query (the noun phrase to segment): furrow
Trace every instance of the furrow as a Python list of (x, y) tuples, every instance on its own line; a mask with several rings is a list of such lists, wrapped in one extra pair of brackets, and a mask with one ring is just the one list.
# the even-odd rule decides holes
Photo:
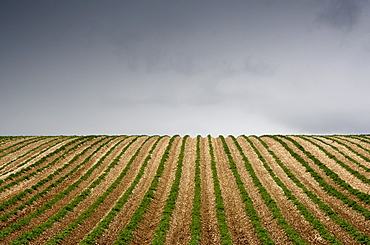
[[(188, 244), (191, 238), (190, 227), (192, 220), (189, 215), (193, 210), (194, 190), (195, 166), (196, 152), (196, 148), (197, 138), (193, 139), (187, 136), (186, 141), (186, 145), (183, 154), (183, 168), (180, 180), (179, 181), (178, 187), (173, 187), (174, 191), (171, 191), (171, 194), (178, 192), (176, 200), (171, 199), (170, 204), (175, 204), (175, 207), (173, 207), (172, 217), (168, 226), (168, 230), (165, 241), (166, 244)], [(200, 202), (200, 195), (199, 200)]]

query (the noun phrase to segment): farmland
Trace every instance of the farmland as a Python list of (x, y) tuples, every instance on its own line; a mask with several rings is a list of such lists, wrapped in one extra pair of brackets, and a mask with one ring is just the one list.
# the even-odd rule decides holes
[(325, 136), (285, 135), (208, 137), (171, 136), (36, 136), (0, 137), (0, 244), (331, 244), (370, 244), (370, 135), (329, 135)]

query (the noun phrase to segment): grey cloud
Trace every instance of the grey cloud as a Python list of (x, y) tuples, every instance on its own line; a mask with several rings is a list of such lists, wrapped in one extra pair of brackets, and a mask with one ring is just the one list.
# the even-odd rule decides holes
[(298, 129), (303, 132), (310, 132), (314, 134), (334, 134), (340, 132), (343, 134), (360, 134), (368, 131), (368, 122), (370, 121), (370, 117), (365, 114), (359, 116), (359, 114), (355, 112), (333, 112), (328, 111), (324, 112), (321, 112), (297, 115), (293, 118), (286, 118), (284, 124), (294, 126)]
[[(178, 133), (211, 134), (326, 133), (340, 133), (351, 132), (368, 133), (367, 125), (370, 120), (368, 111), (370, 107), (368, 78), (369, 56), (359, 51), (358, 44), (367, 43), (368, 37), (364, 1), (274, 1), (269, 0), (237, 1), (144, 1), (76, 1), (71, 4), (61, 1), (39, 1), (36, 7), (13, 0), (8, 4), (19, 3), (11, 8), (0, 8), (0, 115), (1, 119), (0, 134), (35, 134), (39, 133), (60, 134), (173, 134)], [(340, 32), (326, 30), (309, 30), (315, 19), (319, 25), (353, 31), (346, 36), (347, 45), (343, 45), (340, 49), (336, 46)]]
[(358, 0), (360, 1), (348, 0), (330, 0), (321, 12), (317, 15), (317, 20), (319, 23), (327, 25), (331, 27), (341, 29), (347, 31), (353, 29), (357, 22), (361, 13), (364, 1)]
[(275, 70), (275, 68), (268, 64), (263, 61), (254, 62), (254, 61), (250, 59), (246, 59), (244, 69), (247, 73), (249, 73), (253, 75), (262, 76), (270, 76), (274, 74)]

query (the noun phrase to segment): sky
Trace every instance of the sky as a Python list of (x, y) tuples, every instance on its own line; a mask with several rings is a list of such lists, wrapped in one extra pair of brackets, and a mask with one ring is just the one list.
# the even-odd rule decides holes
[(370, 134), (370, 0), (233, 0), (228, 1), (212, 0), (195, 1), (161, 0), (152, 1), (70, 0), (39, 1), (1, 0), (0, 8), (0, 135), (85, 135), (89, 134), (138, 135), (206, 135), (323, 134)]

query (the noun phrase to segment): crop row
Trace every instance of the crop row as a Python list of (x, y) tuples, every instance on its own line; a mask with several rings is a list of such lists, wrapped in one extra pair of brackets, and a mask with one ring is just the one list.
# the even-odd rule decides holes
[[(37, 137), (28, 137), (24, 139), (24, 140), (14, 144), (12, 144), (9, 146), (2, 149), (0, 149), (0, 153), (5, 152), (4, 154), (0, 156), (0, 159), (10, 154), (20, 150), (28, 145), (43, 139), (46, 137), (44, 136), (41, 136)], [(20, 146), (17, 148), (15, 147)], [(14, 148), (16, 149), (11, 149)]]
[[(96, 145), (102, 142), (106, 138), (102, 138), (97, 141), (91, 144), (81, 152), (73, 157), (69, 162), (65, 164), (61, 167), (57, 169), (46, 177), (40, 180), (29, 188), (27, 188), (18, 194), (0, 204), (0, 210), (4, 210), (10, 206), (15, 204), (28, 194), (32, 193), (50, 181), (65, 169), (73, 165), (79, 158)], [(73, 175), (79, 168), (83, 166), (86, 161), (76, 166), (70, 171), (51, 184), (42, 191), (30, 198), (22, 204), (15, 208), (11, 211), (1, 216), (0, 215), (0, 220), (5, 221), (12, 215), (16, 214), (17, 212), (23, 210), (27, 206), (29, 206), (37, 200), (45, 195), (54, 188), (55, 188), (60, 184), (66, 179)], [(67, 154), (75, 149), (71, 148), (64, 153)], [(80, 143), (84, 143), (89, 141), (92, 139), (84, 139), (86, 140)], [(78, 145), (74, 146), (78, 148)]]
[(180, 179), (182, 174), (183, 162), (185, 154), (185, 149), (186, 141), (189, 136), (187, 135), (182, 138), (182, 143), (179, 155), (178, 157), (177, 168), (175, 175), (175, 179), (170, 190), (170, 194), (167, 199), (164, 208), (162, 215), (162, 218), (159, 223), (155, 232), (154, 237), (152, 244), (162, 244), (166, 239), (166, 235), (168, 230), (170, 226), (170, 222), (173, 211), (176, 206), (176, 201), (179, 193)]
[[(157, 145), (162, 138), (163, 137), (158, 137), (158, 138), (153, 145), (149, 151), (139, 171), (130, 186), (123, 194), (116, 203), (114, 207), (110, 211), (97, 225), (81, 242), (80, 244), (95, 244), (96, 240), (101, 236), (106, 229), (108, 229), (109, 225), (113, 220), (117, 214), (122, 208), (127, 201), (130, 196), (142, 177), (147, 166), (152, 156), (152, 154)], [(134, 161), (135, 157), (139, 154), (140, 148), (136, 152), (134, 156), (130, 160), (130, 162)]]
[(289, 179), (293, 181), (295, 185), (301, 189), (311, 201), (317, 205), (322, 211), (336, 223), (341, 227), (347, 231), (349, 235), (356, 239), (360, 243), (365, 243), (365, 244), (370, 242), (370, 240), (368, 236), (359, 232), (346, 220), (342, 218), (328, 205), (318, 197), (315, 193), (311, 191), (293, 174), (288, 167), (284, 165), (283, 161), (277, 156), (261, 138), (255, 137), (263, 146), (274, 159), (275, 161), (285, 173)]
[[(93, 172), (96, 169), (102, 164), (101, 158), (98, 163), (94, 164), (85, 174), (66, 189), (58, 194), (52, 199), (36, 210), (31, 214), (26, 217), (21, 219), (17, 222), (13, 223), (9, 226), (5, 228), (0, 231), (0, 240), (2, 240), (13, 231), (20, 229), (24, 226), (30, 223), (32, 219), (36, 218), (38, 216), (43, 213), (47, 210), (52, 208), (54, 204), (66, 196), (73, 190), (78, 187), (80, 183), (87, 179)], [(90, 161), (91, 157), (95, 154), (106, 145), (109, 141), (113, 140), (113, 138), (111, 138), (111, 139), (98, 147), (90, 156), (86, 158), (82, 164), (84, 164)], [(85, 196), (87, 194), (83, 193), (85, 194), (81, 196)]]
[(143, 218), (149, 206), (155, 195), (159, 182), (159, 180), (162, 175), (165, 168), (165, 164), (169, 156), (172, 145), (174, 141), (177, 136), (173, 136), (170, 140), (166, 149), (162, 157), (155, 175), (148, 190), (145, 194), (139, 206), (136, 210), (132, 216), (130, 221), (122, 231), (120, 231), (118, 238), (114, 244), (128, 244), (133, 237), (133, 232), (138, 226), (138, 225)]
[[(326, 182), (323, 178), (323, 177), (318, 174), (314, 170), (300, 155), (295, 152), (290, 148), (289, 147), (286, 142), (283, 141), (275, 136), (272, 136), (272, 138), (279, 142), (299, 163), (301, 163), (315, 180), (323, 189), (325, 191), (330, 195), (335, 197), (340, 200), (349, 207), (353, 209), (364, 216), (366, 219), (370, 219), (370, 211), (360, 205), (354, 200), (351, 199), (346, 195), (339, 191), (334, 187)], [(309, 152), (306, 153), (310, 154)]]
[[(40, 144), (21, 155), (4, 164), (0, 167), (0, 171), (2, 170), (13, 163), (14, 162), (24, 157), (30, 153), (32, 152), (36, 152), (36, 154), (30, 158), (25, 160), (24, 160), (23, 164), (19, 164), (14, 168), (18, 168), (22, 166), (44, 152), (48, 149), (59, 143), (59, 141), (53, 145), (52, 145), (48, 147), (42, 151), (37, 151), (38, 149), (47, 144), (49, 144), (54, 141), (60, 140), (59, 136), (55, 138), (46, 138), (49, 140), (45, 142), (41, 144)], [(1, 177), (2, 176), (9, 173), (10, 172), (14, 171), (14, 169), (12, 169), (5, 172), (1, 173)]]
[[(370, 184), (370, 180), (363, 175), (361, 174), (357, 171), (353, 169), (348, 165), (342, 161), (338, 159), (335, 155), (326, 150), (325, 148), (311, 140), (307, 138), (301, 136), (299, 137), (309, 142), (313, 145), (320, 149), (321, 151), (325, 153), (328, 158), (332, 159), (338, 164), (348, 171), (349, 172), (354, 176), (361, 180), (363, 182), (367, 184)], [(357, 165), (362, 166), (361, 164), (360, 164), (352, 158), (351, 159), (348, 155), (347, 158), (347, 159), (355, 163), (357, 163)], [(338, 151), (338, 149), (333, 148), (333, 149)]]
[[(107, 189), (104, 193), (99, 196), (84, 212), (67, 227), (61, 232), (55, 236), (49, 241), (45, 244), (51, 245), (52, 244), (58, 244), (68, 236), (70, 235), (72, 231), (80, 225), (82, 225), (84, 221), (92, 215), (98, 206), (102, 204), (113, 190), (115, 190), (127, 173), (131, 166), (134, 160), (143, 146), (150, 138), (148, 137), (141, 145), (137, 150), (120, 174), (115, 180)], [(109, 172), (109, 170), (119, 163), (120, 159), (127, 150), (138, 138), (137, 137), (124, 147), (118, 156), (114, 159), (112, 163), (107, 169), (104, 174)]]
[[(15, 178), (20, 176), (28, 171), (29, 171), (47, 161), (51, 159), (50, 158), (59, 153), (61, 153), (67, 149), (67, 147), (71, 146), (79, 141), (81, 141), (85, 139), (84, 137), (79, 137), (63, 145), (52, 152), (43, 157), (39, 160), (32, 164), (19, 170), (18, 172), (14, 173), (11, 174), (4, 179), (0, 180), (0, 184), (2, 184), (9, 180), (13, 180)], [(9, 188), (25, 180), (27, 180), (52, 166), (67, 153), (65, 152), (54, 160), (47, 164), (47, 165), (37, 169), (34, 171), (1, 187), (0, 188), (0, 193)], [(77, 149), (80, 144), (76, 145), (75, 145), (74, 149)]]
[(192, 221), (190, 226), (191, 232), (191, 239), (189, 242), (190, 245), (193, 245), (198, 244), (201, 238), (201, 189), (200, 164), (201, 154), (200, 145), (201, 137), (199, 134), (197, 137), (196, 150), (195, 171), (194, 181), (195, 185), (194, 192), (193, 206), (192, 215)]
[[(45, 222), (37, 226), (31, 230), (22, 234), (18, 239), (14, 240), (11, 244), (25, 244), (38, 236), (45, 230), (51, 227), (55, 222), (59, 221), (65, 217), (68, 213), (73, 211), (75, 207), (85, 199), (91, 194), (92, 189), (99, 185), (108, 174), (118, 163), (119, 158), (121, 157), (128, 147), (124, 148), (120, 155), (114, 160), (112, 161), (102, 174), (100, 174), (98, 178), (96, 178), (90, 186), (85, 189), (69, 203), (61, 209), (58, 213), (51, 217)], [(111, 147), (107, 153), (102, 157), (99, 160), (80, 180), (86, 180), (97, 167), (101, 165), (104, 161), (112, 152), (124, 139), (122, 139)], [(78, 223), (72, 223), (68, 230), (74, 230), (70, 228), (75, 228)], [(90, 214), (94, 209), (90, 210)], [(56, 238), (63, 238), (60, 236)], [(129, 142), (132, 143), (133, 141)]]
[[(258, 241), (262, 244), (288, 243), (295, 244), (334, 244), (351, 243), (370, 244), (368, 225), (370, 221), (370, 194), (366, 189), (370, 184), (368, 173), (370, 169), (370, 136), (288, 136), (278, 135), (226, 137), (221, 136), (217, 138), (196, 136), (196, 140), (176, 135), (171, 137), (163, 136), (95, 136), (0, 138), (0, 151), (7, 155), (0, 166), (2, 171), (0, 183), (0, 243), (9, 244), (83, 244), (111, 243), (118, 244), (136, 244), (141, 243), (162, 244), (182, 241), (191, 245), (212, 242), (227, 244)], [(184, 224), (179, 223), (184, 215)]]

